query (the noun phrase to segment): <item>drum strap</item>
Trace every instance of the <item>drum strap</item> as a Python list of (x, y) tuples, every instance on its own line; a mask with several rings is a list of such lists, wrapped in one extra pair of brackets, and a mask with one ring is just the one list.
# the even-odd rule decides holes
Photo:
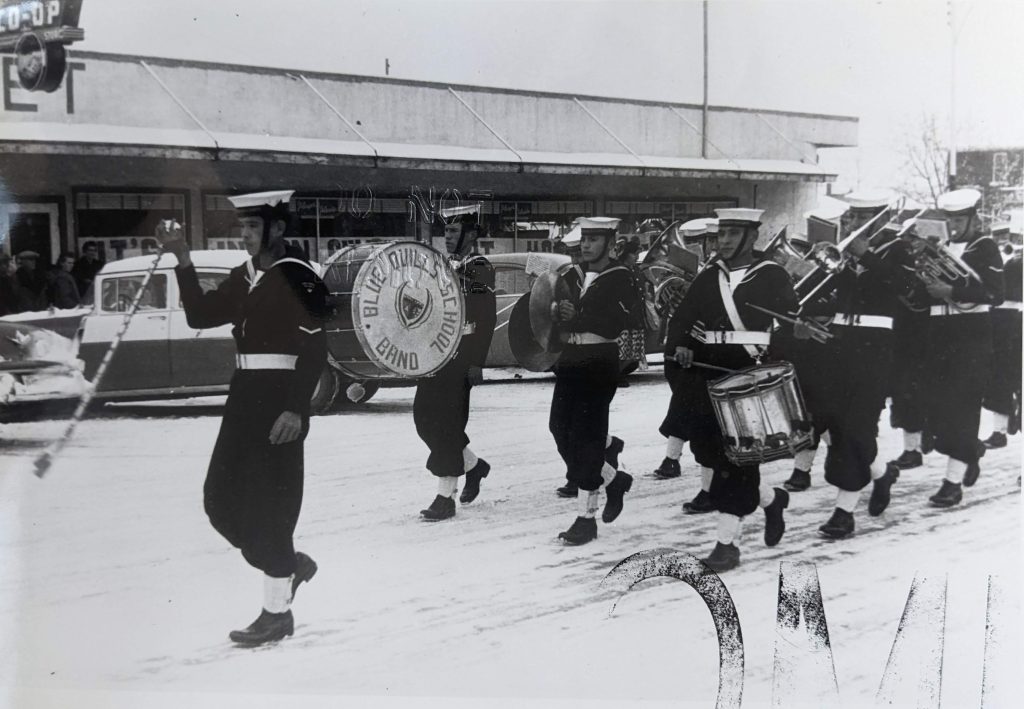
[[(740, 316), (733, 297), (728, 274), (724, 269), (720, 269), (718, 276), (721, 299), (727, 315), (734, 330), (741, 331), (747, 330)], [(752, 359), (759, 360), (763, 354), (762, 349), (754, 345), (742, 345), (748, 354)]]

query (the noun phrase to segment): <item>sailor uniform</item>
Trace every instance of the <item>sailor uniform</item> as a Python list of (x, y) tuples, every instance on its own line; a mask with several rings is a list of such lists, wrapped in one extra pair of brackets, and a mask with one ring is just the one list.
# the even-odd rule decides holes
[(453, 264), (465, 299), (467, 332), (463, 335), (456, 355), (434, 375), (418, 381), (413, 406), (414, 421), (419, 438), (428, 446), (430, 452), (426, 464), (427, 469), (437, 477), (460, 477), (466, 470), (463, 452), (469, 444), (466, 428), (468, 422), (471, 384), (468, 377), (470, 367), (483, 367), (496, 324), (495, 287), (495, 276), (493, 267), (483, 255), (473, 254)]
[[(694, 281), (669, 323), (665, 351), (672, 357), (677, 346), (692, 349), (694, 361), (732, 369), (750, 367), (766, 349), (773, 317), (747, 306), (753, 304), (781, 313), (796, 311), (797, 301), (789, 276), (782, 267), (771, 261), (760, 261), (747, 268), (731, 271), (722, 260), (714, 260)], [(710, 492), (712, 505), (720, 512), (739, 517), (748, 515), (757, 509), (760, 499), (759, 486), (760, 478), (758, 465), (739, 466), (729, 461), (725, 454), (724, 442), (707, 389), (707, 382), (722, 376), (705, 369), (691, 368), (693, 397), (681, 411), (680, 422), (689, 436), (691, 450), (698, 463), (714, 471)], [(724, 297), (730, 297), (741, 322), (737, 323), (730, 316)]]
[(1019, 253), (1004, 264), (1005, 300), (991, 311), (993, 346), (992, 367), (984, 399), (984, 407), (1002, 417), (1012, 417), (1015, 406), (1020, 406), (1021, 392), (1022, 330), (1022, 312), (1024, 308), (1022, 293), (1022, 260)]
[(577, 312), (573, 320), (560, 326), (569, 338), (554, 369), (556, 378), (549, 418), (549, 427), (560, 455), (566, 464), (568, 481), (584, 491), (593, 492), (602, 487), (609, 422), (609, 408), (616, 392), (619, 375), (619, 349), (616, 339), (629, 323), (629, 315), (635, 305), (636, 291), (629, 269), (613, 261), (601, 272), (584, 272), (574, 266), (560, 276), (568, 287)]
[[(299, 250), (287, 246), (286, 255), (264, 272), (257, 270), (252, 260), (234, 269), (215, 290), (203, 293), (193, 266), (175, 269), (188, 325), (199, 330), (231, 323), (238, 353), (238, 366), (231, 380), (226, 406), (204, 485), (204, 508), (214, 528), (242, 553), (248, 563), (274, 578), (290, 577), (297, 569), (292, 537), (299, 514), (303, 492), (303, 448), (309, 422), (310, 398), (327, 361), (326, 338), (322, 324), (328, 312), (325, 286)], [(270, 432), (279, 416), (287, 410), (301, 416), (301, 435), (295, 441), (274, 445), (269, 442)]]
[[(859, 257), (859, 265), (848, 267), (835, 276), (834, 315), (830, 329), (833, 336), (827, 343), (811, 345), (817, 347), (813, 377), (818, 384), (813, 413), (814, 427), (818, 435), (828, 432), (828, 451), (824, 466), (826, 482), (844, 491), (855, 492), (864, 488), (872, 479), (871, 468), (877, 454), (878, 420), (888, 396), (893, 349), (893, 318), (903, 306), (896, 298), (914, 288), (916, 280), (911, 273), (912, 259), (906, 244), (892, 233), (887, 241)], [(808, 370), (798, 371), (802, 385)]]
[(992, 238), (984, 235), (965, 245), (951, 244), (950, 248), (955, 252), (963, 248), (961, 258), (981, 279), (965, 278), (954, 286), (950, 304), (934, 299), (930, 299), (927, 370), (926, 368), (928, 427), (935, 437), (935, 450), (961, 463), (976, 464), (979, 456), (977, 438), (982, 400), (987, 383), (992, 346), (992, 320), (989, 309), (1003, 301), (1003, 266), (998, 247)]

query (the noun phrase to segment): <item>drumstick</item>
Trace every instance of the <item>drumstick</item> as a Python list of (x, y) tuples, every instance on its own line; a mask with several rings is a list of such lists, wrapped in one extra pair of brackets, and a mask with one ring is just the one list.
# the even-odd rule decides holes
[(822, 342), (833, 337), (831, 332), (816, 323), (811, 323), (799, 318), (787, 316), (757, 305), (748, 303), (747, 306), (768, 314), (781, 321), (793, 324), (803, 323), (812, 329), (812, 337), (817, 341)]

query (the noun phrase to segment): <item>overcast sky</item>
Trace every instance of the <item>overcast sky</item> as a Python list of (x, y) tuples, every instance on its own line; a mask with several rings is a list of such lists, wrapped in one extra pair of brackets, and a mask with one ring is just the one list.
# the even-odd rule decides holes
[[(303, 0), (176, 0), (171, 3), (133, 0), (85, 0), (81, 17), (87, 38), (82, 49), (366, 75), (383, 75), (386, 57), (393, 77), (610, 96), (700, 103), (702, 96), (701, 3), (695, 0)], [(900, 180), (898, 151), (928, 113), (949, 125), (951, 36), (947, 0), (709, 0), (710, 102), (716, 104), (855, 115), (860, 118), (860, 149), (842, 160), (843, 182), (896, 187)], [(956, 27), (958, 146), (1024, 145), (1024, 81), (1024, 0), (962, 0), (952, 4)]]

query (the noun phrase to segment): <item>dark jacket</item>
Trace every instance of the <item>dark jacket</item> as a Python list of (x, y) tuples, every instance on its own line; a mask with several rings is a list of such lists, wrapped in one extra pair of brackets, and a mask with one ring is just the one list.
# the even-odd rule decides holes
[(58, 309), (68, 309), (78, 307), (81, 303), (81, 297), (75, 280), (72, 274), (59, 268), (50, 273), (47, 289), (48, 303)]

